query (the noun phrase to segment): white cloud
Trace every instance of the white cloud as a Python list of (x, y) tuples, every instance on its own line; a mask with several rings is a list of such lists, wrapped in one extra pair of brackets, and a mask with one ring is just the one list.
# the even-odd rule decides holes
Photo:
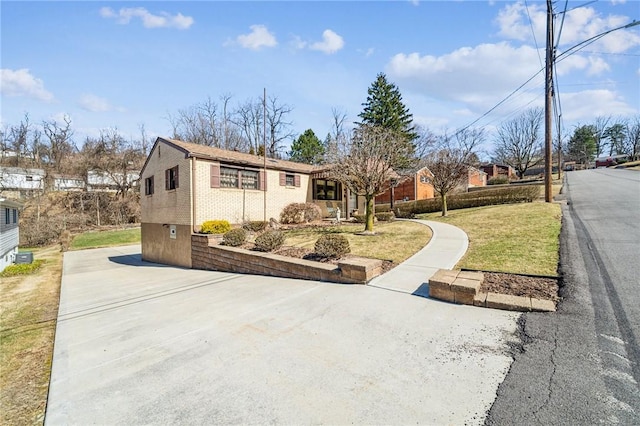
[(80, 97), (78, 103), (82, 109), (92, 112), (104, 112), (112, 110), (112, 107), (106, 99), (97, 96), (92, 94), (85, 94)]
[(562, 93), (563, 122), (588, 122), (599, 116), (623, 116), (637, 114), (638, 110), (632, 107), (619, 95), (615, 91), (601, 89), (597, 90), (588, 90), (572, 93)]
[(4, 95), (14, 97), (18, 97), (23, 96), (47, 102), (51, 102), (54, 98), (53, 94), (45, 89), (43, 81), (35, 77), (26, 69), (13, 70), (9, 69), (0, 69), (0, 92)]
[[(386, 67), (387, 72), (392, 79), (397, 81), (400, 87), (406, 87), (424, 96), (447, 101), (464, 102), (470, 109), (485, 110), (495, 104), (541, 69), (536, 49), (528, 46), (514, 47), (507, 42), (495, 44), (483, 44), (473, 48), (465, 47), (438, 57), (427, 55), (422, 56), (417, 53), (406, 54), (402, 53), (394, 55)], [(539, 84), (542, 80), (541, 73), (532, 84)]]
[[(543, 47), (546, 42), (546, 8), (544, 4), (530, 2), (528, 6), (520, 2), (508, 4), (500, 10), (495, 21), (499, 28), (498, 35), (514, 40), (533, 42), (532, 26), (538, 46)], [(632, 21), (629, 17), (618, 15), (601, 16), (595, 9), (588, 7), (581, 7), (568, 12), (565, 16), (560, 42), (558, 47), (559, 53), (572, 48), (576, 45), (612, 29), (620, 27)], [(603, 37), (594, 43), (589, 45), (590, 50), (601, 50), (613, 53), (621, 53), (640, 45), (640, 35), (636, 32), (628, 30), (617, 30)]]
[(327, 54), (332, 54), (338, 51), (344, 47), (344, 41), (342, 37), (333, 31), (328, 29), (323, 32), (322, 36), (323, 40), (319, 42), (315, 42), (308, 47), (313, 50), (317, 50)]
[(247, 48), (253, 50), (258, 50), (264, 47), (274, 47), (277, 45), (277, 41), (274, 35), (263, 25), (250, 25), (251, 32), (248, 34), (239, 35), (236, 40), (237, 43), (244, 48)]
[(109, 7), (104, 7), (100, 9), (100, 16), (109, 19), (115, 19), (118, 24), (128, 24), (134, 18), (139, 18), (145, 28), (174, 28), (182, 30), (188, 29), (195, 21), (192, 17), (182, 15), (181, 13), (174, 15), (164, 12), (155, 15), (151, 13), (146, 9), (142, 7), (132, 8), (121, 8), (117, 13)]

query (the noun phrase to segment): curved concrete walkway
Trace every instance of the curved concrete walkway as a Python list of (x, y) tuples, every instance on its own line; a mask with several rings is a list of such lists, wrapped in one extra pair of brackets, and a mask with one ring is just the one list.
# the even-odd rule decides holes
[(445, 223), (423, 220), (410, 220), (430, 227), (434, 235), (426, 246), (411, 257), (390, 271), (372, 280), (367, 285), (421, 296), (428, 297), (428, 279), (439, 269), (452, 269), (468, 250), (468, 237), (466, 233), (457, 227)]

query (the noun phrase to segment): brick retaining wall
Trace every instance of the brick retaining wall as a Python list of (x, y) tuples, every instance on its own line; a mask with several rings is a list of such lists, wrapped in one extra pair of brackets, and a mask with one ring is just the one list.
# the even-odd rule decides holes
[(360, 258), (354, 258), (341, 261), (338, 265), (316, 262), (268, 253), (257, 252), (233, 247), (218, 245), (215, 236), (192, 234), (192, 268), (200, 269), (301, 279), (351, 284), (364, 284), (380, 274), (382, 270), (382, 261), (374, 259)]

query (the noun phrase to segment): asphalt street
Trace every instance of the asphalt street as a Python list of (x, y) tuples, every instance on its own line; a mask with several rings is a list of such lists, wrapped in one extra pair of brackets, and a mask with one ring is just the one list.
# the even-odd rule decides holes
[(481, 424), (512, 361), (510, 347), (515, 338), (517, 313), (450, 304), (393, 290), (361, 285), (347, 285), (176, 268), (140, 261), (140, 245), (65, 253), (61, 293), (48, 404), (45, 419), (47, 425), (76, 424), (162, 424)]
[(519, 319), (522, 343), (508, 374), (498, 390), (498, 396), (487, 417), (486, 425), (529, 424), (561, 425), (608, 424), (640, 424), (640, 248), (640, 172), (628, 170), (598, 169), (567, 172), (563, 194), (563, 224), (561, 237), (560, 270), (564, 284), (561, 290), (563, 299), (556, 314), (525, 314)]

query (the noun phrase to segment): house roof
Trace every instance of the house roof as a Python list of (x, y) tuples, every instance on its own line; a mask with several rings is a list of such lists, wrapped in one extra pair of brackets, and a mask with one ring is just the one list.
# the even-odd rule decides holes
[(0, 205), (8, 207), (15, 208), (19, 209), (23, 207), (23, 204), (17, 201), (11, 200), (6, 198), (0, 197)]
[[(242, 152), (232, 151), (214, 147), (191, 143), (173, 139), (158, 137), (151, 152), (153, 152), (157, 144), (162, 143), (169, 145), (180, 151), (184, 152), (186, 158), (191, 157), (217, 161), (238, 165), (243, 165), (261, 168), (265, 167), (265, 161), (264, 157)], [(266, 158), (266, 168), (286, 171), (290, 171), (309, 174), (321, 168), (311, 165), (283, 160), (270, 158)], [(147, 164), (146, 162), (141, 171), (144, 171)]]

